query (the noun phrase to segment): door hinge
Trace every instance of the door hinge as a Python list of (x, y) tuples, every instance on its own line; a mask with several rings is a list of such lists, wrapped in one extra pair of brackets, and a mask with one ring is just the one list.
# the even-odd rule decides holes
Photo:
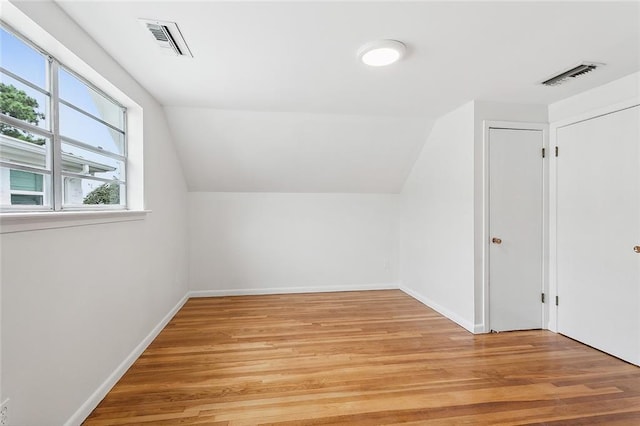
[(545, 303), (545, 293), (541, 293), (541, 302), (544, 303)]
[(555, 305), (558, 306), (559, 304), (559, 298), (557, 295), (555, 298)]
[(545, 158), (545, 154), (546, 152), (545, 148), (542, 148), (542, 158)]
[(559, 151), (559, 149), (557, 145), (555, 148), (555, 157), (558, 157)]

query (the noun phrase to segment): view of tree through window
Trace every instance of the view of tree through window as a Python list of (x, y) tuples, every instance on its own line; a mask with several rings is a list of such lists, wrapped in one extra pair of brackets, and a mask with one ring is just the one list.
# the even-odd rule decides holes
[[(11, 85), (0, 83), (0, 112), (29, 123), (37, 125), (40, 121), (45, 119), (45, 115), (37, 110), (39, 106), (37, 100), (29, 96), (24, 92)], [(43, 138), (35, 138), (25, 131), (4, 123), (0, 123), (0, 133), (28, 142), (35, 143), (39, 145), (43, 145), (45, 141)]]
[[(0, 27), (0, 54), (3, 58), (0, 68), (0, 204), (3, 209), (31, 206), (53, 210), (93, 205), (125, 206), (126, 166), (125, 108), (115, 102), (68, 70), (54, 59), (33, 47), (5, 28)], [(57, 96), (52, 96), (50, 86), (52, 81), (58, 82)], [(54, 187), (62, 188), (59, 194), (54, 192)], [(55, 118), (59, 119), (55, 124), (50, 121)], [(53, 185), (57, 179), (61, 184)]]

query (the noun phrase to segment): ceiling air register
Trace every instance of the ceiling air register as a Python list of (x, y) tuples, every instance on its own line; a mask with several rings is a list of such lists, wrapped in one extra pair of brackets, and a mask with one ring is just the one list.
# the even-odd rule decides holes
[(171, 55), (193, 57), (193, 56), (180, 30), (175, 22), (144, 19), (139, 19), (140, 23), (147, 29), (157, 43), (157, 45), (161, 47), (163, 53)]
[(600, 63), (584, 62), (572, 68), (545, 80), (541, 84), (548, 86), (556, 86), (567, 82), (571, 79), (583, 76), (591, 72), (604, 64)]

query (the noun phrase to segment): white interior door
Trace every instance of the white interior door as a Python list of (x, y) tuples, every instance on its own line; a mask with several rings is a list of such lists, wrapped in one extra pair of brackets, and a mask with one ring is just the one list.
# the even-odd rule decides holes
[(559, 147), (557, 167), (557, 276), (559, 302), (558, 309), (558, 329), (561, 333), (626, 360), (640, 365), (640, 253), (634, 252), (634, 246), (640, 246), (640, 106), (631, 108), (563, 127), (557, 130), (557, 143)]
[(542, 324), (543, 244), (543, 134), (542, 130), (496, 129), (491, 128), (489, 132), (489, 250), (489, 320), (491, 330), (499, 331), (541, 328)]

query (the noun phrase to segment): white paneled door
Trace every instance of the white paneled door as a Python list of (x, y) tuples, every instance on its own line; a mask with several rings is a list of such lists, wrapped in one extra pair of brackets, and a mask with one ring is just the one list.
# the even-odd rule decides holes
[(566, 126), (557, 129), (557, 143), (560, 151), (557, 160), (557, 249), (558, 329), (561, 333), (640, 366), (640, 107), (636, 106)]
[(489, 132), (489, 326), (494, 331), (537, 329), (542, 327), (543, 241), (543, 162), (542, 151), (544, 139), (542, 130), (509, 129), (491, 128)]

